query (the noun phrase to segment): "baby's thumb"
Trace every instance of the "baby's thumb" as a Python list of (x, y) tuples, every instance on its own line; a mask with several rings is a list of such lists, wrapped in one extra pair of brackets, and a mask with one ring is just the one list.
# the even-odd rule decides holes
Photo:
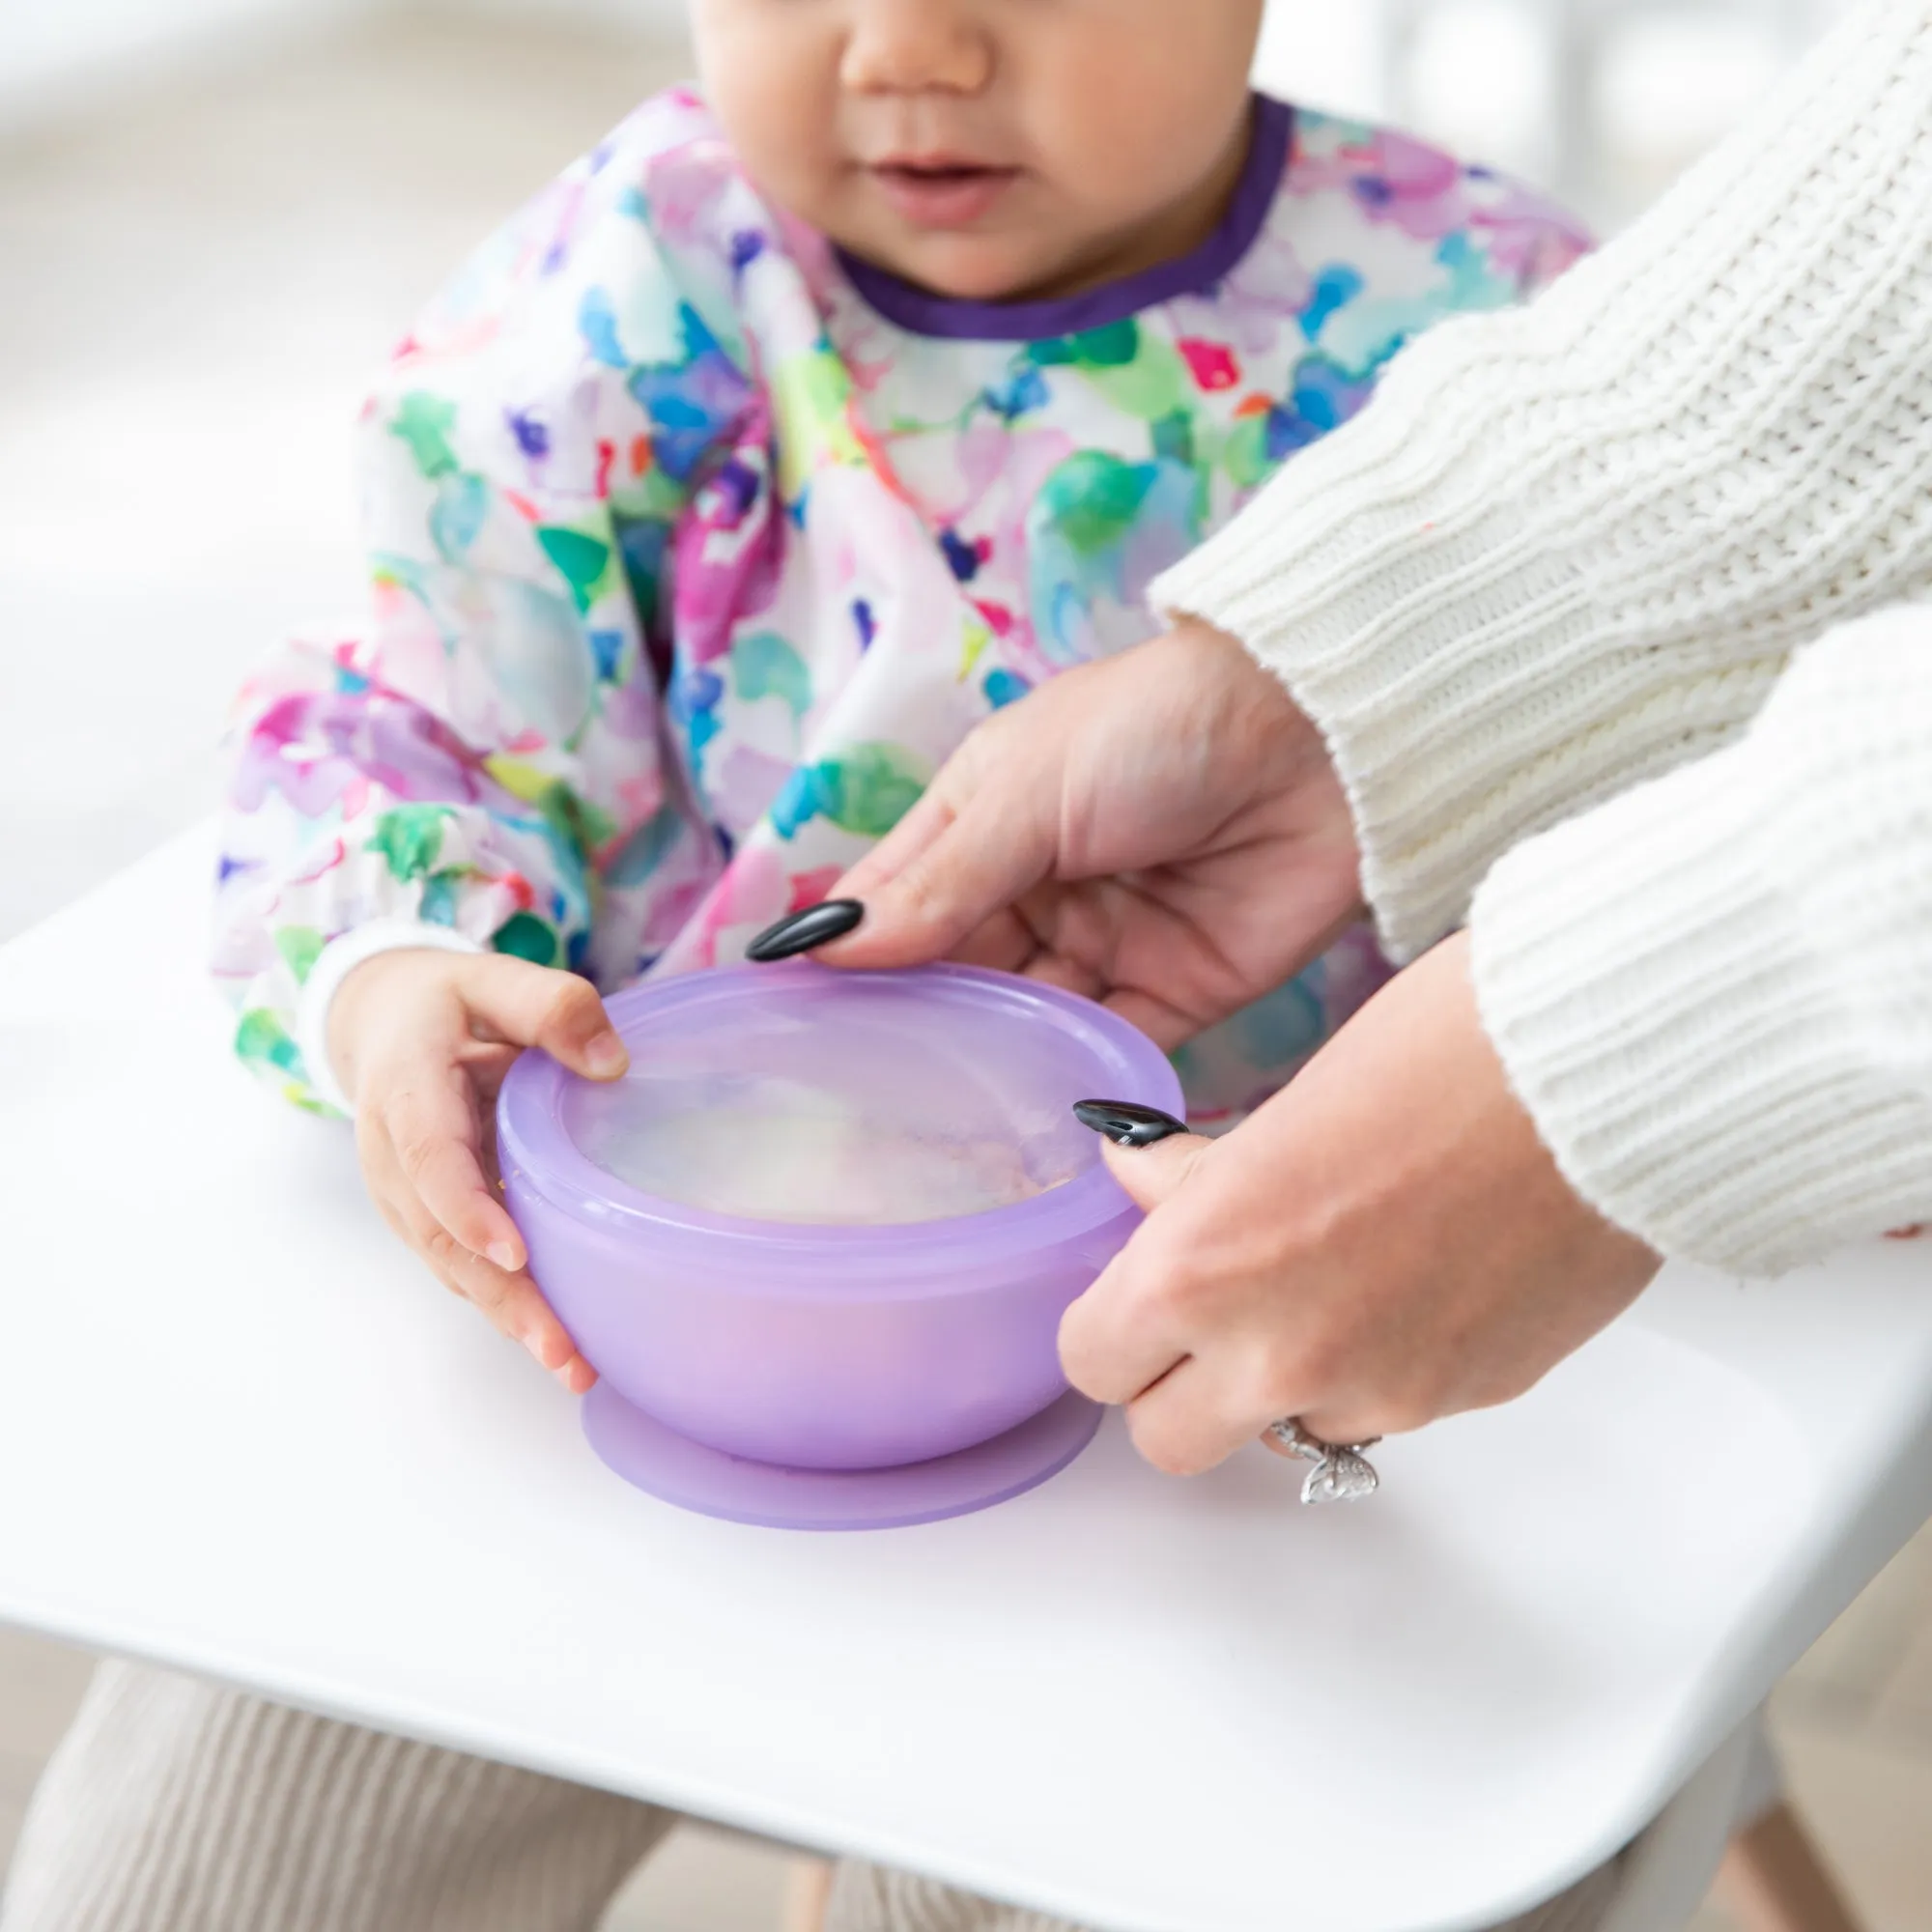
[(465, 994), (472, 1013), (510, 1043), (539, 1047), (572, 1070), (595, 1079), (611, 1079), (627, 1070), (628, 1055), (594, 987), (574, 973), (537, 966), (505, 954), (492, 954), (473, 960)]
[(1184, 1123), (1159, 1111), (1130, 1103), (1093, 1100), (1078, 1102), (1074, 1111), (1082, 1122), (1102, 1135), (1104, 1160), (1115, 1179), (1137, 1206), (1150, 1212), (1165, 1203), (1184, 1182), (1204, 1153), (1214, 1144), (1209, 1139), (1188, 1133)]

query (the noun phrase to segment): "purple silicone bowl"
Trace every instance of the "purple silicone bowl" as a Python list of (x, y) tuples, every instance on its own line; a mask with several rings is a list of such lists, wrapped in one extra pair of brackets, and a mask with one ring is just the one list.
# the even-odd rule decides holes
[[(1038, 1413), (1065, 1391), (1056, 1349), (1059, 1319), (1124, 1242), (1141, 1216), (1099, 1161), (1097, 1140), (1069, 1115), (1073, 1100), (1097, 1094), (1180, 1112), (1179, 1083), (1162, 1053), (1131, 1026), (1088, 1001), (1025, 980), (949, 964), (892, 974), (847, 974), (793, 962), (694, 974), (636, 986), (608, 1003), (634, 1061), (623, 1082), (594, 1086), (533, 1050), (514, 1065), (498, 1100), (499, 1155), (509, 1208), (527, 1242), (534, 1274), (587, 1360), (621, 1397), (682, 1436), (734, 1456), (801, 1469), (866, 1470), (918, 1463), (985, 1442)], [(919, 1188), (894, 1190), (904, 1170), (926, 1191), (995, 1169), (1015, 1189), (1041, 1189), (980, 1211), (881, 1223), (882, 1214), (919, 1211)], [(788, 1219), (718, 1209), (718, 1192), (772, 1183)], [(784, 1111), (789, 1179), (772, 1175), (760, 1106)], [(865, 1225), (839, 1200), (868, 1202)], [(633, 1182), (662, 1174), (660, 1193)]]

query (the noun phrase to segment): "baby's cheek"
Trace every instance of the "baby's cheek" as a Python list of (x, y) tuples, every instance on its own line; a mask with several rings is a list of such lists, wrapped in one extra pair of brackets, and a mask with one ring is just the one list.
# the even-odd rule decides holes
[(837, 133), (841, 36), (836, 10), (780, 4), (780, 0), (699, 0), (692, 14), (699, 70), (708, 104), (721, 122), (735, 156), (756, 186), (771, 202), (817, 227), (824, 227), (822, 204), (842, 154)]

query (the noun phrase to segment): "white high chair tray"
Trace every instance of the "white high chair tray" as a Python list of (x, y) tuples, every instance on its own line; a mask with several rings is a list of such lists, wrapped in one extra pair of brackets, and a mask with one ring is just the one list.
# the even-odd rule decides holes
[(212, 840), (188, 837), (0, 952), (0, 1183), (6, 1235), (0, 1391), (0, 1618), (254, 1687), (277, 1698), (639, 1795), (805, 1845), (860, 1853), (1122, 1932), (1437, 1932), (1488, 1924), (1553, 1892), (1637, 1831), (1917, 1524), (1932, 1499), (1932, 1256), (1912, 1244), (1863, 1251), (1768, 1287), (1673, 1269), (1641, 1306), (1523, 1401), (1384, 1447), (1382, 1494), (1360, 1508), (1302, 1511), (1298, 1470), (1256, 1448), (1203, 1481), (1167, 1480), (1138, 1463), (1117, 1422), (1065, 1475), (988, 1514), (905, 1531), (826, 1536), (748, 1529), (682, 1514), (621, 1486), (585, 1448), (571, 1401), (406, 1256), (362, 1199), (347, 1130), (276, 1104), (233, 1063), (201, 964)]

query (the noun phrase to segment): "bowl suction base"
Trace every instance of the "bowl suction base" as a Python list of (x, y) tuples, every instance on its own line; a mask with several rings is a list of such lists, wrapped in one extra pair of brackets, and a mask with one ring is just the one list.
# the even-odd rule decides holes
[(1102, 1407), (1071, 1390), (1024, 1423), (985, 1443), (927, 1462), (875, 1470), (838, 1471), (790, 1468), (738, 1458), (684, 1438), (627, 1402), (606, 1382), (599, 1382), (583, 1401), (585, 1437), (602, 1461), (624, 1480), (661, 1499), (699, 1514), (760, 1526), (816, 1530), (876, 1529), (922, 1523), (981, 1510), (1036, 1488), (1071, 1463), (1097, 1433)]

